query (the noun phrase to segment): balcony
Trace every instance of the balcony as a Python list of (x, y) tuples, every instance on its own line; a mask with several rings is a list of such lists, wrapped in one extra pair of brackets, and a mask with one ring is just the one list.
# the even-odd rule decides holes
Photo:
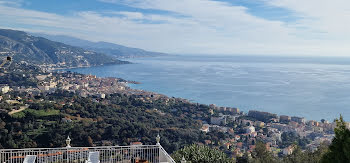
[(100, 163), (176, 163), (163, 148), (159, 142), (159, 137), (157, 137), (157, 145), (141, 145), (119, 146), (112, 146), (90, 147), (71, 147), (69, 136), (67, 142), (67, 147), (59, 148), (39, 148), (17, 149), (0, 149), (0, 163), (23, 163), (26, 156), (31, 155), (36, 156), (36, 163), (84, 163), (89, 161), (89, 155), (93, 152), (98, 152), (98, 159)]

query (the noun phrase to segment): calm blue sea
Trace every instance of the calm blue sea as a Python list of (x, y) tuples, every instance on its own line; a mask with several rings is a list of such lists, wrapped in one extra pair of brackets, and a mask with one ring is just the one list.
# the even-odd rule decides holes
[(247, 111), (252, 109), (293, 116), (302, 116), (308, 119), (319, 120), (323, 119), (332, 120), (342, 114), (348, 122), (350, 119), (350, 58), (333, 58), (329, 57), (321, 58), (272, 57), (262, 56), (232, 56), (228, 57), (198, 56), (167, 56), (162, 57), (135, 59), (128, 59), (135, 64), (119, 65), (73, 69), (70, 70), (86, 74), (93, 74), (102, 77), (118, 77), (130, 80), (138, 81), (142, 83), (138, 85), (129, 85), (133, 88), (157, 92), (170, 96), (186, 98), (196, 102), (207, 104), (215, 104), (222, 106), (238, 107), (243, 111)]

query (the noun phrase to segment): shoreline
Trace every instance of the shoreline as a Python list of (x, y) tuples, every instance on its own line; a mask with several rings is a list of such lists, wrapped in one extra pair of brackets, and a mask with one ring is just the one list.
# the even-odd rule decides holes
[(90, 65), (80, 66), (76, 66), (60, 67), (52, 67), (48, 68), (44, 67), (46, 65), (36, 65), (39, 66), (42, 70), (47, 71), (54, 71), (67, 69), (71, 69), (86, 68), (99, 67), (111, 65), (119, 65), (130, 64), (134, 64), (134, 63), (127, 61), (121, 61), (124, 63), (110, 63), (98, 65)]
[[(299, 117), (305, 117), (309, 120), (315, 120), (319, 122), (323, 119), (333, 122), (334, 119), (339, 118), (340, 114), (334, 115), (331, 116), (333, 117), (318, 116), (318, 118), (312, 118), (313, 116), (302, 114), (289, 114), (293, 111), (288, 111), (288, 107), (284, 109), (280, 109), (282, 110), (282, 112), (277, 110), (277, 112), (276, 112), (272, 111), (276, 109), (270, 109), (271, 111), (265, 110), (261, 108), (263, 107), (250, 107), (238, 106), (238, 108), (242, 109), (246, 113), (248, 113), (250, 109), (251, 110), (256, 110), (264, 112), (273, 113), (279, 115), (285, 115)], [(184, 99), (189, 99), (187, 100), (192, 102), (190, 103), (198, 103), (208, 105), (212, 104), (216, 104), (219, 106), (234, 106), (236, 105), (226, 104), (219, 104), (214, 102), (210, 103), (204, 102), (199, 102), (199, 101), (195, 99), (182, 96), (170, 95), (166, 93), (162, 92), (163, 93), (158, 93), (158, 91), (148, 89), (141, 86), (135, 86), (138, 88), (131, 88), (133, 87), (132, 85), (128, 85), (129, 88), (136, 89), (165, 95), (169, 97), (176, 97)], [(111, 64), (106, 65), (88, 66), (65, 68), (55, 69), (58, 70), (73, 69), (84, 68), (101, 67), (110, 65)], [(131, 84), (142, 84), (142, 83), (135, 81), (129, 80), (131, 81), (125, 80)], [(123, 79), (126, 77), (121, 78), (117, 76), (119, 75), (116, 75), (112, 77), (114, 78)], [(87, 74), (92, 74), (90, 73), (83, 73), (79, 72), (79, 73), (89, 75)], [(72, 72), (76, 72), (78, 71), (72, 70)], [(108, 77), (109, 76), (103, 75), (104, 77)], [(283, 110), (287, 110), (284, 113)], [(134, 63), (130, 62), (132, 63), (130, 64), (136, 64)], [(118, 64), (113, 64), (116, 65), (120, 65)], [(344, 115), (346, 114), (341, 114)]]
[[(218, 108), (235, 108), (240, 109), (234, 106), (233, 107), (229, 106), (223, 106), (215, 104), (211, 104), (196, 102), (196, 100), (190, 100), (186, 98), (181, 97), (177, 97), (171, 96), (153, 91), (146, 90), (138, 88), (131, 88), (133, 87), (129, 85), (132, 84), (142, 84), (141, 82), (125, 80), (125, 79), (117, 77), (96, 77), (99, 78), (104, 79), (109, 78), (113, 78), (123, 80), (126, 82), (126, 86), (130, 88), (129, 89), (137, 91), (147, 92), (153, 94), (155, 94), (167, 97), (168, 98), (177, 98), (185, 100), (192, 104), (201, 104), (209, 106), (214, 105)], [(306, 120), (304, 121), (312, 121), (321, 122), (321, 120), (310, 119), (306, 119), (304, 116), (300, 116), (287, 114), (278, 114), (273, 112), (265, 111), (264, 111), (260, 109), (243, 109), (246, 111), (240, 111), (239, 115), (247, 116), (250, 110), (251, 111), (256, 111), (264, 113), (272, 114), (278, 116), (276, 117), (284, 116), (302, 118)], [(325, 118), (321, 118), (330, 122), (332, 122), (336, 119)], [(77, 67), (80, 68), (84, 68), (97, 67), (99, 66), (92, 66), (88, 67)], [(78, 74), (88, 75), (92, 75), (90, 74), (86, 74), (78, 72)], [(96, 76), (95, 74), (94, 76)]]

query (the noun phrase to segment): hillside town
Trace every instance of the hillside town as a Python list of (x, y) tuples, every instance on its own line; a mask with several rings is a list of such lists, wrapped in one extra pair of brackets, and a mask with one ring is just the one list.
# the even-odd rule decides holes
[[(208, 133), (210, 132), (217, 131), (231, 135), (230, 137), (220, 141), (217, 147), (232, 152), (231, 154), (235, 156), (241, 156), (246, 152), (250, 153), (254, 150), (256, 142), (259, 141), (266, 143), (266, 148), (277, 156), (278, 155), (288, 155), (292, 154), (297, 145), (301, 145), (303, 149), (307, 149), (314, 151), (322, 144), (330, 144), (334, 136), (334, 129), (337, 123), (324, 120), (320, 122), (313, 120), (306, 120), (305, 118), (301, 117), (282, 115), (278, 116), (275, 114), (265, 112), (250, 110), (248, 113), (240, 112), (238, 108), (222, 107), (218, 107), (213, 104), (210, 105), (212, 115), (209, 122), (204, 122), (201, 131)], [(287, 132), (295, 136), (295, 141), (299, 141), (303, 139), (307, 142), (304, 144), (298, 144), (298, 142), (293, 142), (286, 146), (283, 142), (283, 137)], [(216, 144), (209, 140), (205, 140), (207, 145)], [(349, 122), (347, 124), (348, 128), (350, 128)], [(216, 116), (214, 112), (218, 113)]]
[[(244, 153), (249, 153), (253, 151), (257, 142), (265, 142), (266, 148), (277, 156), (284, 155), (290, 155), (297, 146), (314, 151), (322, 144), (329, 144), (334, 136), (335, 123), (324, 120), (320, 122), (313, 120), (307, 120), (303, 117), (299, 117), (283, 115), (278, 115), (270, 113), (251, 110), (247, 113), (241, 111), (237, 108), (231, 107), (220, 107), (213, 104), (208, 106), (210, 115), (206, 117), (191, 116), (200, 121), (203, 127), (197, 128), (205, 134), (225, 134), (218, 140), (203, 140), (204, 144), (223, 150), (230, 155), (236, 157), (242, 157)], [(1, 110), (6, 112), (10, 115), (23, 111), (33, 103), (32, 99), (42, 100), (40, 97), (51, 94), (59, 90), (73, 93), (82, 97), (92, 97), (96, 103), (112, 94), (117, 93), (128, 95), (133, 95), (139, 100), (145, 103), (152, 103), (153, 101), (160, 100), (167, 104), (170, 101), (178, 101), (190, 103), (188, 100), (177, 98), (171, 98), (164, 95), (146, 91), (133, 89), (128, 86), (131, 82), (117, 78), (100, 78), (93, 75), (86, 75), (70, 72), (60, 72), (58, 71), (54, 72), (26, 73), (21, 76), (29, 80), (35, 81), (36, 85), (32, 86), (26, 86), (10, 85), (4, 84), (0, 86), (1, 93), (0, 102), (12, 106), (12, 110)], [(65, 102), (52, 101), (63, 105), (70, 104), (75, 101)], [(64, 118), (64, 122), (71, 122), (70, 119)], [(167, 114), (163, 112), (157, 111), (161, 114)], [(26, 96), (19, 96), (24, 93)], [(8, 75), (3, 73), (1, 76)], [(17, 93), (11, 95), (11, 92)]]

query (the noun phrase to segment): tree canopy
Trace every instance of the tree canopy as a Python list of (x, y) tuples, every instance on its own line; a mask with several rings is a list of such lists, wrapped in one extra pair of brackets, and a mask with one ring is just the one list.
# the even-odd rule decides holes
[(264, 143), (260, 142), (259, 141), (256, 145), (256, 147), (252, 153), (252, 155), (251, 153), (252, 159), (248, 162), (259, 163), (273, 163), (277, 162), (277, 158), (275, 158), (273, 154), (266, 149), (266, 145)]
[(324, 154), (321, 162), (324, 163), (341, 163), (350, 162), (350, 130), (347, 128), (342, 116), (340, 116), (340, 118), (335, 120), (337, 125), (335, 129), (334, 128), (335, 135), (330, 146), (329, 145), (329, 150)]
[(227, 157), (227, 155), (221, 151), (216, 149), (211, 148), (208, 146), (193, 144), (194, 145), (187, 146), (173, 153), (172, 156), (176, 162), (181, 162), (182, 157), (184, 157), (185, 158), (187, 162), (196, 163), (228, 163), (233, 162), (233, 160)]

